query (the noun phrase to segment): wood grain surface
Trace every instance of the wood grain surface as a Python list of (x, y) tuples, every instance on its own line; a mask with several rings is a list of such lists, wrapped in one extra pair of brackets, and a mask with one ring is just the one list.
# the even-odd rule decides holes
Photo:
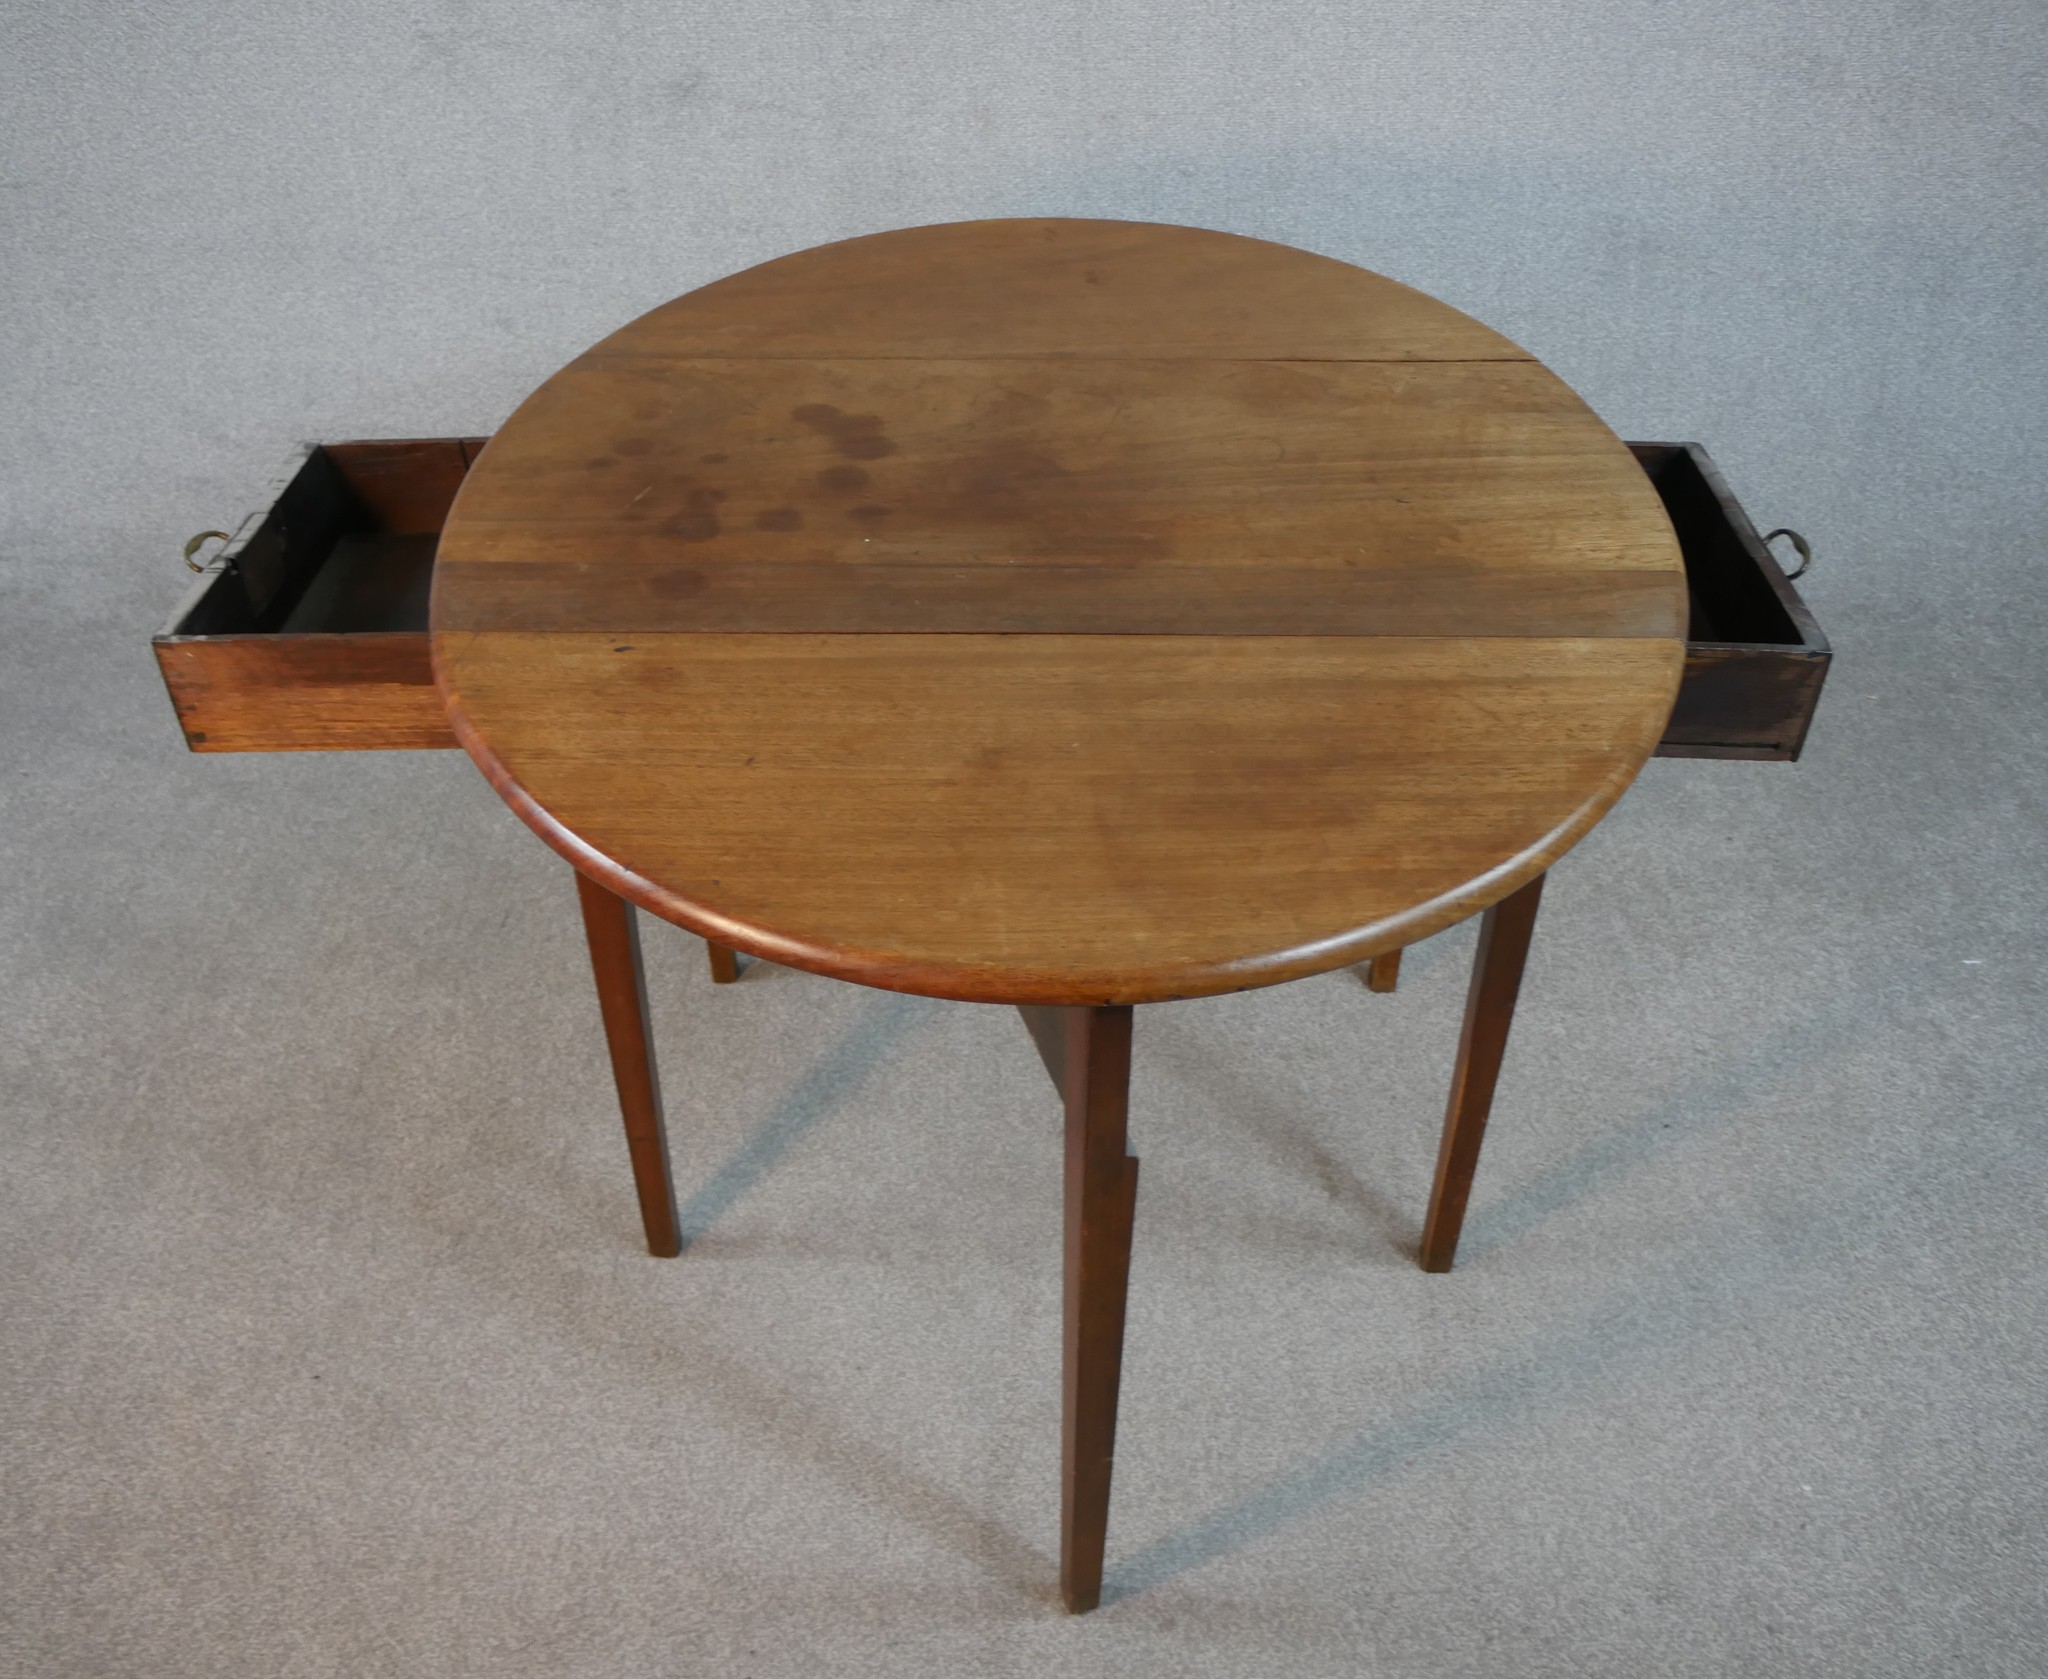
[(203, 752), (453, 747), (455, 743), (442, 697), (436, 692), (427, 638), (416, 633), (309, 634), (290, 636), (253, 634), (180, 640), (158, 637), (153, 650), (192, 750)]
[(471, 468), (443, 532), (432, 613), (435, 669), (455, 732), (514, 808), (568, 858), (631, 900), (735, 949), (864, 983), (941, 996), (1064, 1006), (1138, 1003), (1271, 983), (1371, 958), (1487, 906), (1545, 868), (1611, 805), (1658, 741), (1679, 679), (1687, 605), (1679, 552), (1657, 494), (1626, 449), (1564, 384), (1493, 332), (1407, 288), (1326, 258), (1200, 230), (1091, 222), (988, 222), (881, 235), (783, 258), (663, 306), (582, 356), (527, 400)]

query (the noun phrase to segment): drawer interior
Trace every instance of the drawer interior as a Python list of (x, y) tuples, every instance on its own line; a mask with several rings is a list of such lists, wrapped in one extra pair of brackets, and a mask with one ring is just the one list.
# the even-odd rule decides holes
[(1679, 540), (1686, 568), (1690, 609), (1688, 640), (1695, 643), (1808, 646), (1804, 629), (1794, 616), (1795, 593), (1705, 455), (1695, 444), (1635, 443), (1630, 445), (1661, 497)]
[(427, 439), (315, 445), (295, 454), (267, 509), (222, 552), (218, 566), (186, 602), (164, 634), (171, 637), (426, 632), (428, 599), (438, 534), (460, 483), (484, 439)]
[(324, 561), (317, 566), (278, 629), (280, 634), (426, 631), (437, 534), (378, 531), (339, 536)]
[(1831, 660), (1831, 651), (1814, 618), (1703, 449), (1695, 443), (1632, 443), (1631, 447), (1666, 507), (1683, 552), (1690, 606), (1685, 674), (1659, 753), (1666, 756), (1785, 760), (1799, 757)]

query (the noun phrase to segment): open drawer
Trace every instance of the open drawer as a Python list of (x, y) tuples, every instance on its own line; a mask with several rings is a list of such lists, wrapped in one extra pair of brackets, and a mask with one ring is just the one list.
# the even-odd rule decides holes
[(1682, 545), (1690, 602), (1687, 657), (1682, 685), (1658, 753), (1664, 756), (1787, 760), (1799, 757), (1832, 653), (1810, 612), (1701, 446), (1695, 443), (1630, 443), (1657, 489)]
[[(248, 518), (153, 643), (189, 745), (196, 751), (453, 747), (454, 742), (432, 681), (427, 634), (428, 598), (437, 537), (460, 482), (486, 439), (431, 439), (310, 445), (296, 452), (261, 513)], [(1825, 675), (1830, 650), (1809, 613), (1698, 444), (1631, 443), (1661, 495), (1681, 540), (1692, 601), (1686, 674), (1660, 754), (1677, 756), (1784, 759), (1797, 757)]]
[(244, 522), (154, 640), (154, 649), (190, 748), (196, 751), (455, 747), (432, 677), (427, 636), (428, 598), (437, 539), (454, 495), (484, 439), (430, 439), (307, 445), (295, 453), (266, 497), (267, 507)]

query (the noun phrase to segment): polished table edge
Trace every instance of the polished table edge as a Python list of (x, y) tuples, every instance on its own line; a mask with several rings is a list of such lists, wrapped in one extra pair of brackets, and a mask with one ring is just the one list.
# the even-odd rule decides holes
[[(1124, 972), (1038, 976), (824, 945), (749, 923), (686, 899), (621, 865), (563, 825), (512, 775), (474, 726), (446, 681), (437, 650), (433, 671), (455, 736), (513, 812), (573, 867), (625, 900), (726, 950), (871, 988), (962, 1002), (1065, 1007), (1122, 1006), (1189, 1000), (1270, 986), (1358, 965), (1420, 941), (1488, 909), (1547, 870), (1601, 820), (1650, 759), (1662, 726), (1660, 719), (1587, 802), (1522, 851), (1450, 891), (1385, 920), (1296, 947), (1256, 956), (1134, 975)], [(1675, 696), (1679, 667), (1674, 659), (1672, 687)]]

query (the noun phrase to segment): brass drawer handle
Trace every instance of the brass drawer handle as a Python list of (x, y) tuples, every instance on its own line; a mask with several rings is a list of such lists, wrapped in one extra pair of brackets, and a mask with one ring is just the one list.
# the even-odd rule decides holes
[(218, 539), (225, 543), (233, 541), (231, 533), (218, 530), (206, 530), (195, 535), (185, 543), (182, 551), (185, 565), (193, 573), (204, 573), (211, 562), (202, 562), (195, 559), (195, 555), (203, 543), (211, 539)]
[(1761, 538), (1766, 547), (1778, 537), (1787, 537), (1800, 557), (1798, 568), (1785, 574), (1788, 581), (1794, 581), (1805, 575), (1810, 568), (1813, 556), (1811, 545), (1801, 534), (1789, 528), (1778, 528)]

